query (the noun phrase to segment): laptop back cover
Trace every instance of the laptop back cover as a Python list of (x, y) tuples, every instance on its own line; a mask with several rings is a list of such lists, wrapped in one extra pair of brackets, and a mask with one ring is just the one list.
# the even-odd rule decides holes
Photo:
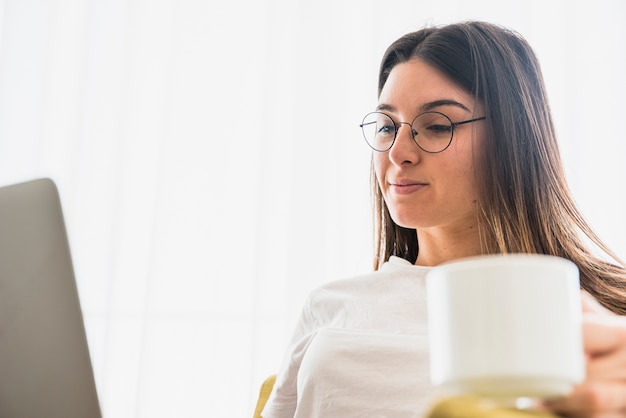
[(97, 418), (101, 416), (93, 373), (60, 201), (56, 187), (50, 179), (40, 179), (0, 188), (0, 417), (23, 418), (47, 417), (52, 418)]

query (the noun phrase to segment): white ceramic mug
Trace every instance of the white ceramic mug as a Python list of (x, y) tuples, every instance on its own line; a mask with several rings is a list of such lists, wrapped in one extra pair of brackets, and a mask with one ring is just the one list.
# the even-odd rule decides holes
[(578, 270), (575, 264), (559, 257), (520, 254), (477, 257), (441, 265), (432, 269), (427, 276), (428, 312), (431, 380), (434, 384), (452, 391), (493, 398), (544, 398), (567, 394), (575, 384), (584, 380), (585, 367), (581, 327), (581, 305)]

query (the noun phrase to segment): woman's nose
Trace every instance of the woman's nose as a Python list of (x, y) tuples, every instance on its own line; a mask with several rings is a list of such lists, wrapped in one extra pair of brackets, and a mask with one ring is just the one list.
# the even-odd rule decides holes
[(396, 138), (389, 152), (389, 157), (392, 162), (397, 165), (414, 164), (419, 161), (419, 157), (420, 149), (415, 141), (413, 129), (410, 123), (402, 122), (398, 124)]

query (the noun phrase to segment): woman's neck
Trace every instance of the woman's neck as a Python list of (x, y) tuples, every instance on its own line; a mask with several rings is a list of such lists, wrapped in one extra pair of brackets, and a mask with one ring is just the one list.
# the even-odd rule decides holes
[(476, 224), (463, 229), (452, 229), (440, 227), (434, 228), (418, 229), (417, 231), (419, 250), (415, 265), (434, 266), (446, 262), (462, 258), (480, 255), (482, 254), (479, 231)]

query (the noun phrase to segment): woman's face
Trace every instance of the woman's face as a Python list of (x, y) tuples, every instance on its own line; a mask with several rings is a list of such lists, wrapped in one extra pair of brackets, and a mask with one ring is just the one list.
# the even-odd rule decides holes
[[(374, 152), (374, 166), (377, 179), (393, 220), (400, 226), (421, 230), (430, 229), (432, 233), (438, 230), (463, 231), (476, 227), (477, 195), (475, 181), (475, 160), (482, 145), (484, 133), (484, 120), (457, 126), (454, 130), (452, 142), (446, 150), (437, 154), (428, 153), (419, 148), (413, 139), (408, 124), (400, 124), (395, 142), (388, 152)], [(392, 117), (395, 122), (411, 122), (419, 114), (427, 110), (440, 112), (448, 116), (453, 123), (484, 116), (482, 106), (466, 91), (438, 70), (417, 58), (394, 66), (380, 94), (378, 109)]]

